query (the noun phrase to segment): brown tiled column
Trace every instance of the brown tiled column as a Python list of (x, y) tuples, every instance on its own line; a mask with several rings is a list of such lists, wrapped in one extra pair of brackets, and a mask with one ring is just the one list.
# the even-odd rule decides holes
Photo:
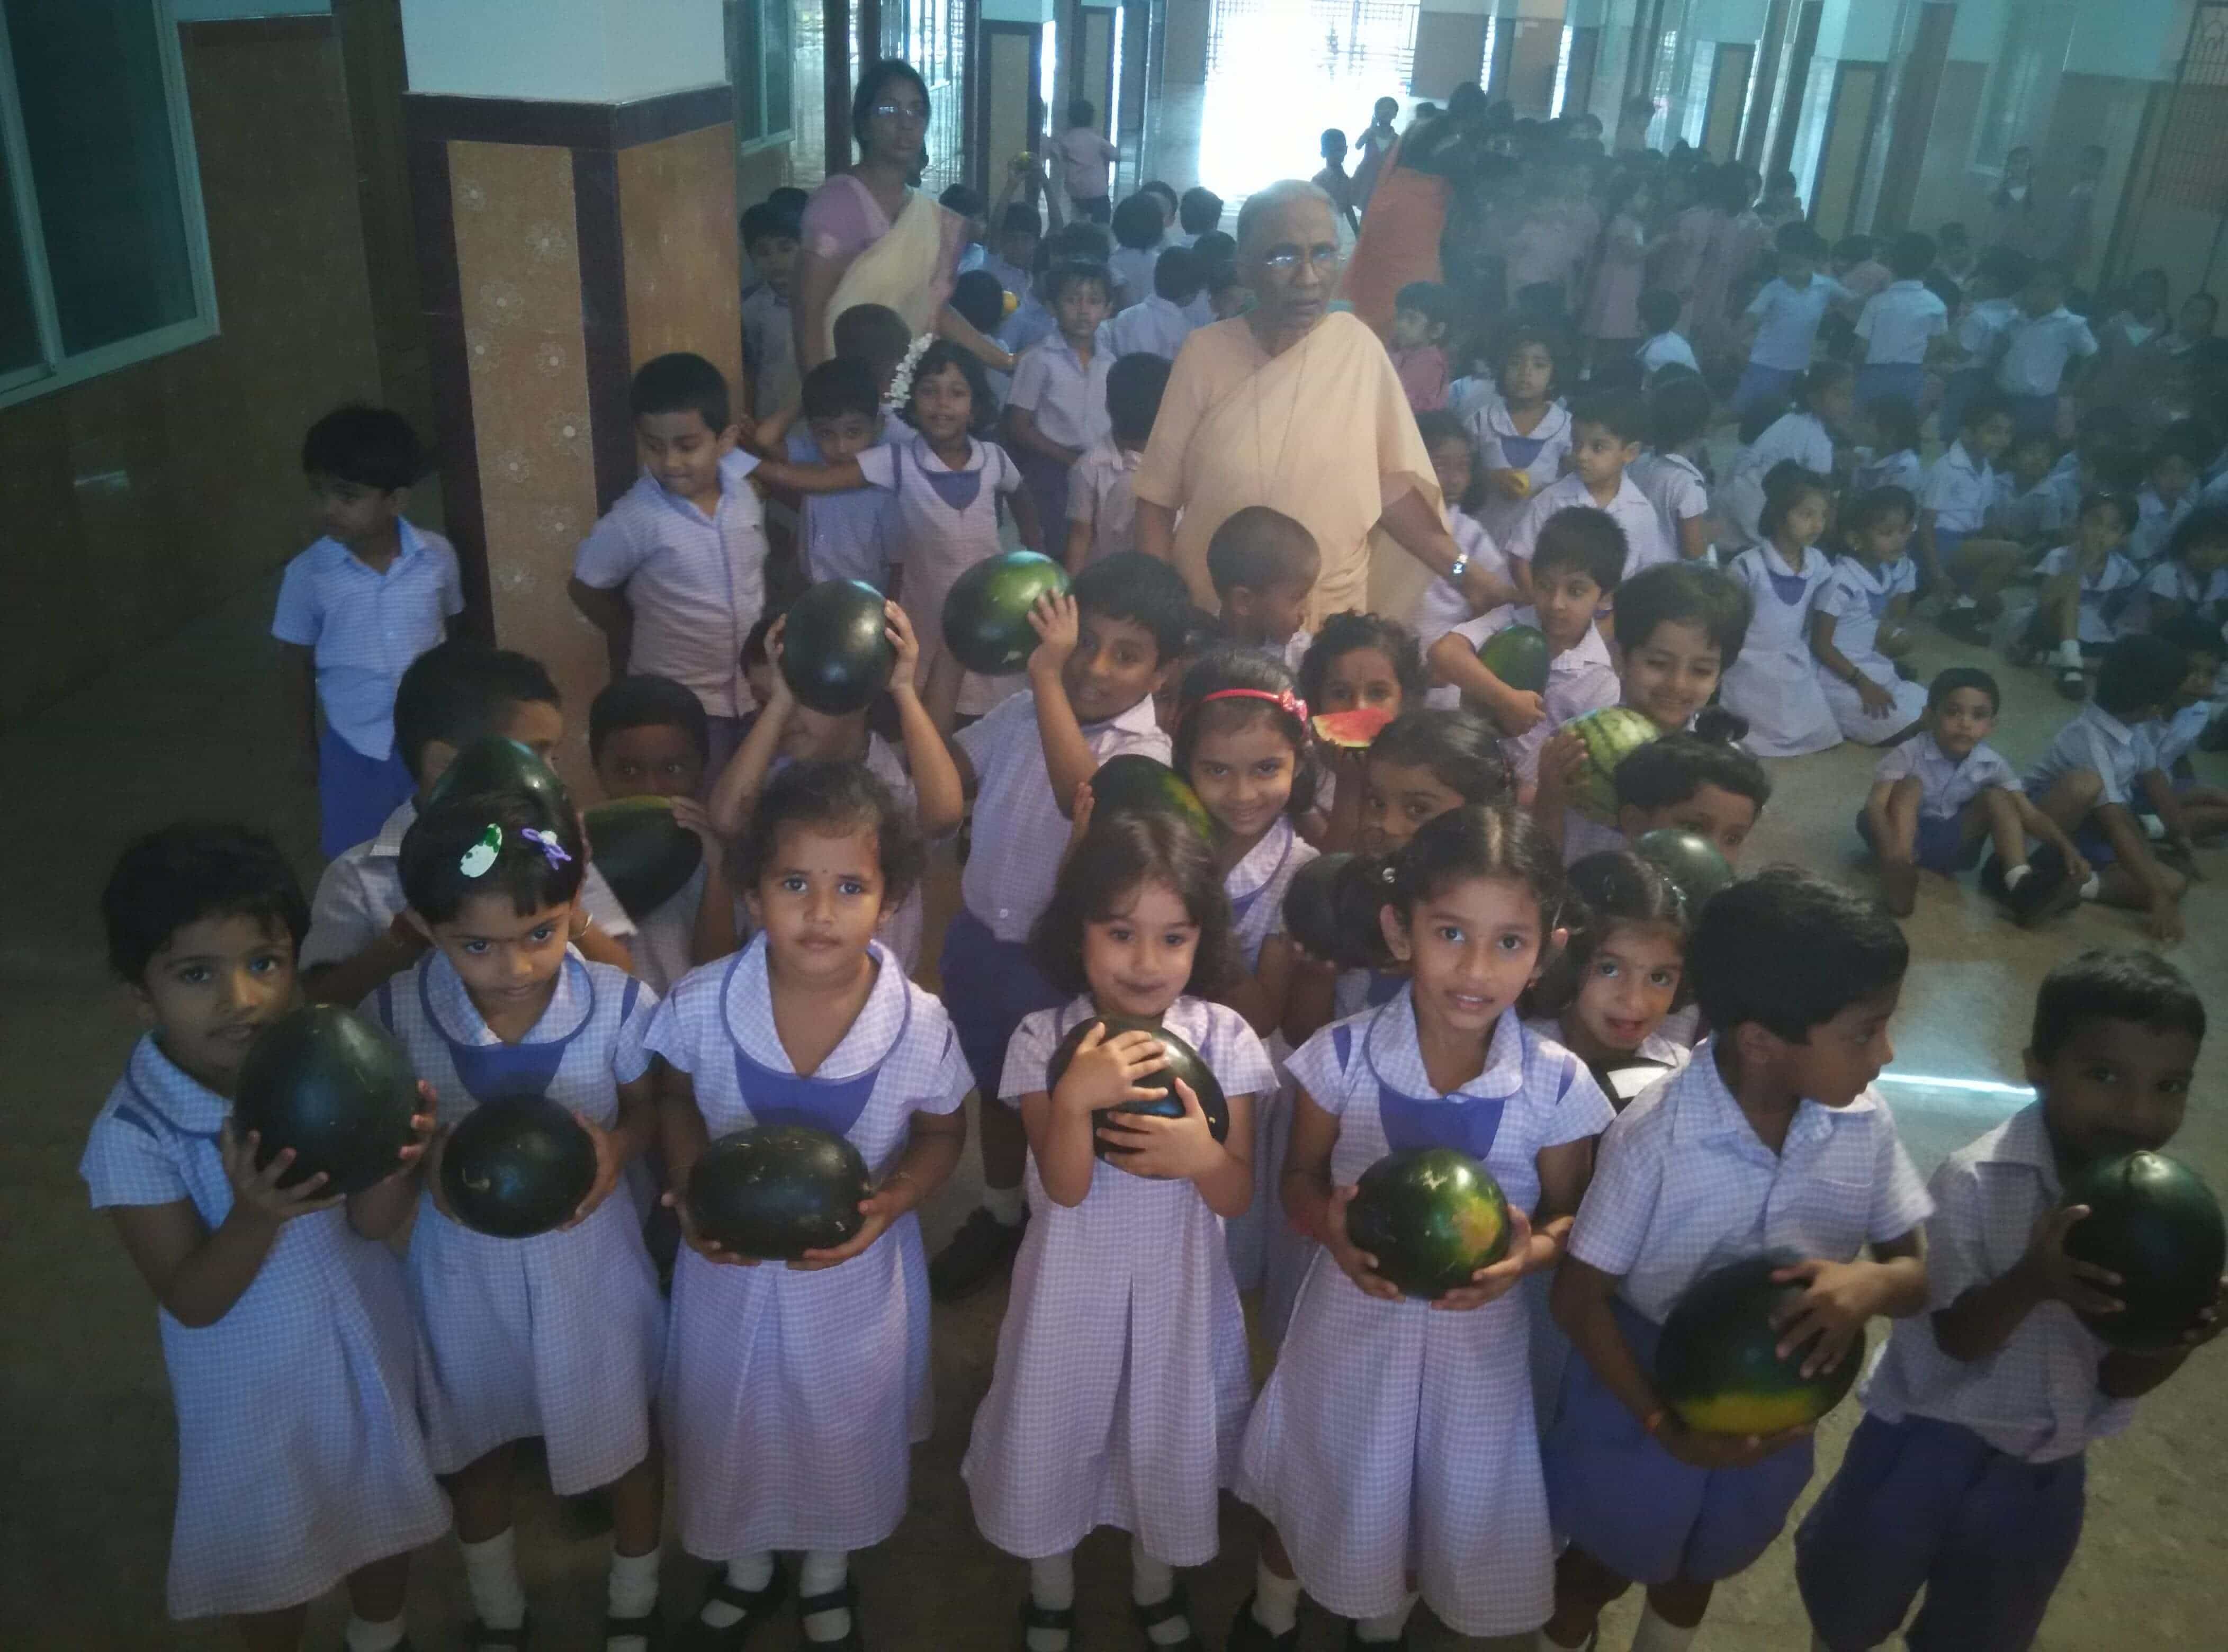
[(602, 639), (573, 609), (565, 590), (578, 541), (637, 474), (626, 392), (634, 366), (659, 353), (689, 349), (710, 359), (742, 390), (731, 92), (722, 84), (618, 105), (413, 93), (405, 99), (423, 298), (427, 320), (447, 525), (463, 566), (470, 618), (477, 629), (545, 662), (565, 693), (570, 735), (564, 766), (577, 778), (585, 768), (586, 707), (605, 677)]

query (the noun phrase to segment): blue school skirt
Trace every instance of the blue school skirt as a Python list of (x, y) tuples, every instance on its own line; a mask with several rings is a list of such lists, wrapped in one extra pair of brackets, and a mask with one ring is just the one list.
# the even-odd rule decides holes
[(938, 964), (942, 999), (983, 1102), (998, 1100), (1007, 1048), (1021, 1020), (1037, 1009), (1058, 1008), (1069, 998), (1047, 981), (1030, 959), (1026, 942), (999, 940), (981, 920), (963, 906), (949, 921)]
[(1815, 1631), (1833, 1652), (1860, 1652), (1886, 1642), (1901, 1624), (1923, 1586), (1926, 1598), (1904, 1636), (1911, 1652), (2022, 1652), (2033, 1644), (2053, 1592), (2078, 1545), (2084, 1516), (2085, 1465), (2081, 1455), (2036, 1464), (2002, 1453), (1963, 1426), (1917, 1415), (1892, 1424), (1868, 1414), (1858, 1426), (1839, 1471), (1801, 1524), (1796, 1540), (1797, 1582)]
[[(1745, 1469), (1706, 1470), (1680, 1463), (1664, 1450), (1580, 1356), (1568, 1361), (1559, 1410), (1540, 1445), (1553, 1527), (1614, 1573), (1641, 1585), (1717, 1581), (1745, 1571), (1770, 1546), (1814, 1470), (1814, 1448), (1807, 1438)], [(1619, 1300), (1611, 1311), (1642, 1368), (1651, 1369), (1661, 1329)]]
[[(1951, 876), (1978, 865), (1988, 840), (1984, 833), (1967, 836), (1965, 810), (1952, 816), (1930, 816), (1922, 812), (1917, 818), (1913, 848), (1913, 863), (1926, 869)], [(1860, 809), (1856, 818), (1856, 828), (1862, 840), (1877, 853), (1879, 849), (1867, 813)]]

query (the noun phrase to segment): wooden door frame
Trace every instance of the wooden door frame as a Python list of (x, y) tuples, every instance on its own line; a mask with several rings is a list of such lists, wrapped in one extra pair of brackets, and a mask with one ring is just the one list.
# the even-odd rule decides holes
[[(991, 38), (1001, 34), (1029, 37), (1032, 48), (1029, 57), (1029, 98), (1032, 109), (1048, 110), (1042, 84), (1042, 31), (1048, 24), (1029, 24), (981, 19), (979, 10), (970, 7), (976, 21), (968, 45), (967, 60), (970, 171), (976, 187), (988, 195), (993, 189), (989, 76)], [(1033, 148), (1044, 133), (1031, 134)]]
[(1815, 218), (1823, 171), (1831, 156), (1833, 136), (1840, 114), (1847, 74), (1851, 68), (1873, 71), (1876, 76), (1875, 90), (1858, 154), (1860, 187), (1864, 167), (1877, 135), (1883, 99), (1879, 89), (1885, 80), (1889, 67), (1885, 62), (1866, 60), (1836, 60), (1834, 86), (1823, 121), (1816, 164), (1807, 191), (1814, 225), (1830, 242), (1849, 234), (1861, 187), (1851, 190), (1849, 216), (1837, 229), (1829, 230)]
[[(1909, 48), (1898, 52), (1890, 144), (1879, 170), (1872, 221), (1876, 233), (1900, 232), (1907, 227), (1916, 195), (1956, 21), (1956, 5), (1948, 0), (1926, 0), (1919, 7)], [(1928, 65), (1921, 61), (1917, 49), (1930, 23), (1938, 31), (1940, 53)]]
[[(1748, 92), (1748, 81), (1754, 77), (1759, 48), (1757, 42), (1737, 41), (1711, 42), (1713, 48), (1710, 77), (1703, 108), (1702, 149), (1709, 151), (1713, 118), (1719, 106), (1719, 80), (1724, 72), (1729, 53), (1747, 52), (1742, 92)], [(1737, 160), (1746, 104), (1746, 98), (1734, 112), (1734, 131), (1725, 161)]]
[(1794, 32), (1790, 36), (1781, 92), (1778, 124), (1770, 144), (1770, 159), (1764, 170), (1768, 179), (1772, 172), (1791, 170), (1793, 152), (1801, 124), (1802, 101), (1808, 94), (1809, 81), (1815, 62), (1817, 37), (1822, 24), (1823, 0), (1797, 0)]

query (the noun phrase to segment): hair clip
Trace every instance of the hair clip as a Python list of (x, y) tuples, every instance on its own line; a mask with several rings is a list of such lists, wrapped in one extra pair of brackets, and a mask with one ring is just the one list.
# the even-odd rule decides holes
[(555, 868), (570, 862), (573, 857), (563, 848), (555, 833), (529, 827), (522, 829), (521, 836), (541, 849), (549, 867)]
[(1307, 702), (1289, 688), (1276, 692), (1253, 688), (1232, 688), (1213, 691), (1202, 696), (1200, 704), (1234, 698), (1260, 700), (1271, 704), (1305, 724), (1309, 716)]
[(493, 868), (498, 859), (503, 842), (503, 830), (499, 824), (490, 823), (484, 831), (462, 855), (458, 863), (459, 871), (465, 878), (478, 879)]

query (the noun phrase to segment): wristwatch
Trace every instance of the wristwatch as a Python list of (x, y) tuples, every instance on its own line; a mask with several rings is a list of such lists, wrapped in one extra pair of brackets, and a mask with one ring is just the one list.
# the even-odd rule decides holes
[(1459, 552), (1449, 569), (1446, 577), (1450, 582), (1458, 583), (1463, 578), (1472, 560), (1467, 552)]

